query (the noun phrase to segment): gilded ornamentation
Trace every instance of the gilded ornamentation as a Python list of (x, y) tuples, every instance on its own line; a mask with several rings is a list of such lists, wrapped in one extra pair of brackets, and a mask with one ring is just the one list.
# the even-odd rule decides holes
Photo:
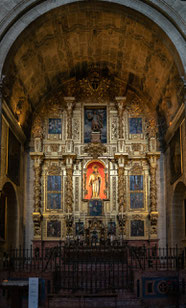
[(153, 117), (152, 119), (148, 119), (148, 121), (146, 121), (146, 131), (147, 135), (149, 138), (154, 137), (156, 137), (156, 135), (158, 131), (157, 123), (155, 119)]
[(112, 141), (117, 140), (117, 124), (118, 126), (117, 121), (117, 117), (113, 117), (111, 123), (111, 139)]
[(58, 215), (49, 215), (47, 218), (50, 220), (54, 221), (59, 219), (61, 217)]
[(150, 165), (150, 207), (152, 212), (156, 212), (157, 208), (157, 191), (156, 178), (157, 160), (157, 159), (159, 156), (158, 154), (154, 154), (154, 155), (149, 154), (148, 156), (148, 160)]
[(136, 215), (132, 215), (132, 219), (136, 220), (140, 220), (144, 218), (143, 215), (135, 214)]
[(134, 92), (128, 91), (127, 94), (127, 102), (129, 102), (126, 107), (126, 109), (130, 114), (134, 116), (137, 116), (141, 115), (142, 111), (140, 101), (140, 99), (136, 96)]
[(79, 177), (75, 177), (75, 210), (78, 211), (79, 209)]
[(124, 168), (120, 166), (118, 168), (118, 196), (119, 212), (121, 212), (123, 208), (123, 211), (127, 210), (126, 209), (126, 179), (124, 173)]
[(59, 150), (59, 145), (57, 144), (51, 144), (50, 147), (52, 152), (58, 152)]
[(143, 170), (142, 166), (141, 166), (137, 163), (135, 163), (131, 169), (131, 171), (130, 169), (131, 174), (136, 174), (134, 175), (141, 174), (142, 174)]
[(112, 198), (113, 210), (116, 210), (116, 189), (117, 191), (116, 182), (116, 177), (113, 177), (112, 184)]
[(33, 213), (33, 217), (34, 229), (34, 236), (37, 237), (41, 236), (41, 217), (40, 213)]
[(123, 235), (121, 236), (126, 235), (127, 229), (127, 215), (122, 213), (122, 214), (117, 215), (117, 218), (120, 230), (120, 234), (121, 234)]
[(119, 126), (119, 138), (122, 139), (123, 137), (124, 128), (123, 117), (124, 112), (126, 105), (126, 97), (116, 97), (116, 107), (118, 112)]
[(72, 122), (73, 110), (75, 105), (75, 101), (74, 97), (64, 97), (65, 102), (66, 100), (66, 104), (67, 120), (67, 139), (72, 139)]
[(73, 140), (74, 140), (78, 141), (80, 138), (80, 123), (79, 119), (75, 118), (74, 120), (73, 118), (73, 122), (72, 127), (73, 127), (72, 136)]
[(137, 143), (133, 143), (132, 146), (132, 150), (134, 151), (138, 151), (138, 153), (141, 149), (141, 144)]
[(93, 101), (95, 103), (103, 102), (102, 101), (103, 99), (107, 97), (108, 97), (108, 90), (110, 86), (111, 82), (109, 79), (104, 79), (102, 78), (99, 82), (99, 83), (97, 88), (92, 86), (92, 84), (89, 79), (84, 79), (80, 80), (79, 85), (80, 86), (79, 91), (80, 92), (79, 95), (81, 97), (87, 97)]
[(98, 158), (98, 157), (103, 155), (107, 150), (106, 146), (101, 143), (90, 143), (84, 147), (84, 152), (87, 153), (95, 159)]
[(156, 235), (157, 233), (158, 216), (158, 212), (151, 212), (150, 214), (150, 218), (151, 228), (150, 232), (153, 236), (153, 234)]
[(73, 172), (72, 166), (71, 168), (67, 168), (66, 170), (67, 178), (65, 189), (65, 200), (66, 208), (66, 212), (68, 212), (72, 213), (73, 209), (73, 184), (72, 180)]
[(43, 158), (39, 156), (35, 156), (33, 157), (34, 161), (34, 167), (33, 165), (34, 173), (34, 212), (40, 212), (41, 206), (41, 199), (40, 201), (41, 195), (41, 173), (42, 169), (41, 166)]
[(33, 137), (36, 138), (41, 138), (42, 140), (43, 136), (43, 122), (41, 116), (38, 115), (35, 119), (32, 126), (32, 130), (31, 132)]
[(69, 215), (65, 216), (65, 221), (67, 230), (67, 234), (68, 236), (72, 234), (73, 226), (73, 221), (74, 219), (72, 215), (71, 214), (67, 214)]
[(50, 164), (52, 165), (49, 165), (48, 170), (49, 174), (52, 175), (60, 175), (61, 169), (58, 165), (54, 164)]

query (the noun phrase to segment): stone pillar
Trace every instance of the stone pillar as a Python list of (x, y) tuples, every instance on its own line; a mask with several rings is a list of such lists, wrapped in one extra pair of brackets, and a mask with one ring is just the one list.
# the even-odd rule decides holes
[(157, 161), (160, 157), (160, 153), (158, 152), (151, 152), (153, 153), (148, 153), (147, 155), (150, 168), (150, 210), (150, 217), (149, 215), (150, 221), (150, 233), (152, 237), (156, 237), (157, 235), (157, 226), (158, 220), (157, 201), (157, 188), (156, 179)]

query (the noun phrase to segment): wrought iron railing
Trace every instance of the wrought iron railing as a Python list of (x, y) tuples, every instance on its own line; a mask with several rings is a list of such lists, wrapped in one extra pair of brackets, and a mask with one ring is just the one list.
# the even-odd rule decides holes
[(186, 258), (184, 250), (180, 248), (172, 248), (168, 247), (164, 248), (140, 246), (128, 246), (125, 242), (121, 243), (117, 241), (110, 243), (105, 243), (100, 245), (97, 243), (91, 243), (86, 246), (83, 242), (73, 241), (61, 242), (57, 246), (50, 248), (43, 245), (34, 249), (31, 245), (29, 249), (22, 248), (21, 246), (17, 249), (11, 249), (5, 252), (0, 252), (0, 270), (19, 271), (30, 271), (28, 272), (36, 271), (40, 271), (42, 272), (55, 270), (56, 266), (61, 267), (65, 264), (71, 263), (72, 264), (88, 264), (92, 263), (109, 264), (114, 262), (116, 264), (124, 264), (133, 269), (142, 269), (140, 270), (150, 269), (161, 270), (159, 269), (171, 270), (184, 269), (186, 264)]

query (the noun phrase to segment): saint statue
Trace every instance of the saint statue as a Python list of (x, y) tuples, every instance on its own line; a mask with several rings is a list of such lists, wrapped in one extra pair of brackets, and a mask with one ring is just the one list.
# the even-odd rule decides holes
[(92, 113), (89, 112), (87, 115), (88, 120), (91, 121), (91, 128), (92, 132), (100, 132), (103, 127), (103, 116), (100, 112), (96, 111), (95, 111)]
[(93, 169), (92, 175), (91, 173), (89, 180), (89, 183), (88, 183), (91, 188), (92, 186), (92, 199), (99, 199), (100, 197), (101, 178), (101, 176), (99, 172), (98, 171), (98, 167), (97, 165), (93, 165), (92, 169)]

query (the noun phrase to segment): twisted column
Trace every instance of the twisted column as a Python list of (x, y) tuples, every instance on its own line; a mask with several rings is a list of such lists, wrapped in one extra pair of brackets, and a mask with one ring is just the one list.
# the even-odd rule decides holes
[(72, 213), (73, 211), (73, 180), (72, 175), (73, 177), (73, 171), (72, 166), (70, 169), (69, 166), (66, 170), (67, 177), (66, 188), (65, 202), (66, 204), (66, 211)]
[(149, 173), (150, 171), (150, 216), (149, 214), (150, 222), (150, 233), (151, 235), (156, 237), (157, 235), (157, 226), (158, 220), (157, 201), (157, 188), (156, 177), (157, 163), (157, 159), (158, 159), (160, 155), (159, 152), (155, 152), (157, 153), (148, 153), (148, 160), (150, 168)]
[(34, 161), (34, 167), (33, 165), (34, 173), (34, 211), (32, 215), (33, 216), (34, 230), (34, 235), (35, 237), (39, 237), (41, 234), (41, 177), (42, 167), (43, 157), (43, 153), (37, 154), (39, 153), (30, 153), (31, 157)]

